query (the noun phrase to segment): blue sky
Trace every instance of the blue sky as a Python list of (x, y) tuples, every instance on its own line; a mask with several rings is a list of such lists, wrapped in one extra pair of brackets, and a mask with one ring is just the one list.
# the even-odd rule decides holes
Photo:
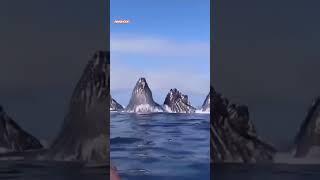
[(176, 88), (185, 94), (189, 95), (192, 104), (196, 106), (201, 105), (205, 97), (209, 91), (210, 79), (210, 70), (209, 66), (210, 62), (210, 17), (209, 0), (164, 0), (160, 1), (142, 0), (111, 0), (111, 22), (118, 19), (128, 19), (132, 22), (129, 24), (115, 24), (111, 23), (111, 93), (113, 97), (123, 105), (127, 105), (133, 88), (139, 77), (146, 77), (153, 94), (154, 98), (158, 103), (162, 104), (166, 95), (171, 88)]

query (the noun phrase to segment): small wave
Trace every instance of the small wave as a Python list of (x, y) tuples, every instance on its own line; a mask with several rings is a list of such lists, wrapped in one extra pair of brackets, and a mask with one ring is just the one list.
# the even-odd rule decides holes
[(114, 137), (116, 138), (111, 138), (110, 141), (111, 144), (130, 144), (135, 143), (143, 140), (138, 138), (122, 137)]
[(197, 111), (194, 113), (201, 114), (210, 114), (210, 111), (209, 111), (195, 110)]

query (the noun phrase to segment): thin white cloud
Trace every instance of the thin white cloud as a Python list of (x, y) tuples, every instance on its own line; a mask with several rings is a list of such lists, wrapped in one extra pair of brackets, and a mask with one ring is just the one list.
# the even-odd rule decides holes
[(203, 56), (209, 57), (210, 49), (210, 44), (208, 39), (208, 42), (194, 41), (179, 41), (171, 39), (147, 36), (131, 35), (115, 35), (111, 37), (111, 52), (113, 53), (130, 54), (134, 54), (163, 56), (186, 57), (205, 57)]

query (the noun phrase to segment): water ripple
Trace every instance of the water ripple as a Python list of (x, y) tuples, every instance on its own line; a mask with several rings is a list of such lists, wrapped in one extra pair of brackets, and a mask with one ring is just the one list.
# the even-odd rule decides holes
[(210, 172), (209, 157), (210, 146), (209, 115), (195, 114), (167, 114), (163, 113), (149, 114), (135, 114), (113, 113), (111, 116), (111, 159), (120, 171), (120, 175), (126, 179), (209, 179)]

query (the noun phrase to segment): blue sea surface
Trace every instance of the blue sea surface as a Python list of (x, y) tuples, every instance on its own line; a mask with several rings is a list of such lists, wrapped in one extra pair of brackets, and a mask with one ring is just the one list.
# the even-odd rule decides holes
[(161, 113), (144, 114), (124, 113), (117, 113), (113, 112), (111, 115), (111, 125), (110, 129), (111, 133), (111, 164), (117, 168), (122, 180), (151, 180), (191, 180), (202, 179), (200, 180), (210, 179), (210, 135), (209, 114), (183, 114)]

